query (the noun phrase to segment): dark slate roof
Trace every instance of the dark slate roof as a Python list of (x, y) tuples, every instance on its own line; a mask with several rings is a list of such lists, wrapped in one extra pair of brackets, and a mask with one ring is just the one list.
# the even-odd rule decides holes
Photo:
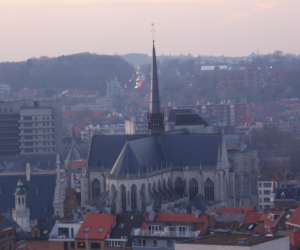
[(209, 204), (209, 203), (202, 194), (197, 194), (192, 201), (188, 204), (187, 208), (187, 212), (190, 213), (192, 212), (192, 206), (196, 207), (195, 208), (195, 210), (198, 210), (202, 212), (206, 212), (206, 206), (210, 205)]
[(129, 214), (118, 214), (116, 218), (116, 223), (114, 227), (111, 231), (110, 234), (110, 238), (113, 239), (121, 239), (122, 236), (127, 236), (128, 240), (125, 247), (131, 247), (133, 238), (134, 237), (130, 236), (132, 229), (137, 228), (141, 228), (141, 227), (143, 223), (143, 215), (141, 214), (137, 214), (133, 215)]
[(177, 114), (192, 114), (192, 110), (190, 109), (172, 109), (169, 111), (168, 122), (175, 122), (176, 113)]
[(154, 136), (128, 141), (125, 145), (110, 173), (113, 174), (135, 174), (147, 172), (147, 169), (155, 164), (160, 167), (161, 165), (166, 163), (178, 166), (200, 166), (200, 162), (202, 166), (217, 166), (218, 148), (221, 148), (221, 135), (203, 134), (184, 135), (168, 134), (169, 135)]
[[(56, 220), (57, 219), (52, 217), (50, 218), (45, 218), (38, 221), (36, 226), (34, 227), (38, 228), (41, 233), (40, 238), (44, 239), (48, 239), (51, 232), (55, 224)], [(31, 233), (25, 238), (28, 239), (33, 238)]]
[(159, 165), (166, 160), (163, 153), (161, 148), (158, 143), (155, 137), (148, 137), (126, 142), (124, 147), (116, 163), (111, 171), (111, 174), (135, 174), (139, 172), (142, 173), (147, 173), (147, 167), (154, 165)]
[(163, 136), (163, 138), (161, 146), (168, 162), (168, 163), (172, 162), (174, 166), (174, 164), (182, 166), (200, 166), (200, 162), (204, 166), (217, 165), (218, 149), (221, 145), (222, 137), (220, 134), (194, 134), (192, 135), (175, 135)]
[[(283, 188), (281, 189), (275, 189), (274, 192), (276, 195), (275, 199), (279, 199), (278, 200), (282, 199), (284, 200), (288, 199), (297, 200), (298, 202), (300, 193), (300, 188), (286, 189), (288, 188)], [(284, 193), (284, 198), (281, 197), (281, 194)]]
[[(15, 199), (14, 194), (20, 177), (26, 189), (27, 193), (27, 205), (30, 209), (30, 219), (41, 219), (47, 217), (51, 217), (54, 213), (53, 204), (55, 185), (56, 187), (56, 174), (31, 174), (30, 181), (26, 181), (26, 175), (0, 175), (0, 186), (2, 190), (2, 194), (0, 196), (0, 213), (7, 213), (8, 205), (10, 208), (10, 212), (11, 214), (11, 209), (15, 207)], [(36, 187), (40, 190), (38, 194), (35, 193)], [(45, 204), (47, 207), (47, 211), (45, 214), (44, 209)]]
[(9, 172), (16, 172), (25, 171), (26, 163), (30, 163), (30, 164), (32, 168), (36, 165), (40, 168), (47, 169), (56, 169), (56, 155), (25, 155), (23, 156), (0, 156), (0, 165), (5, 166), (4, 171)]
[(127, 141), (148, 136), (146, 135), (124, 135), (104, 136), (94, 135), (91, 143), (88, 160), (88, 167), (101, 167), (103, 164), (103, 167), (111, 169), (114, 165)]
[(175, 124), (180, 126), (181, 125), (202, 125), (207, 126), (209, 125), (200, 115), (193, 113), (195, 114), (185, 114), (177, 113), (175, 119)]
[(67, 162), (76, 161), (81, 159), (80, 155), (77, 149), (76, 150), (76, 146), (72, 145), (70, 150), (66, 158), (65, 157), (65, 162)]
[(19, 239), (24, 239), (26, 235), (26, 233), (12, 217), (11, 215), (6, 214), (5, 216), (4, 214), (5, 220), (5, 221), (9, 226), (14, 228), (17, 231), (15, 231), (17, 236), (18, 236)]

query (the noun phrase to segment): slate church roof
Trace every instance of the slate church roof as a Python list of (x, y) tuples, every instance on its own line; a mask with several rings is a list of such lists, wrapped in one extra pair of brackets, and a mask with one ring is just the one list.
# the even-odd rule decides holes
[(23, 183), (27, 193), (26, 199), (27, 205), (30, 209), (30, 219), (42, 219), (47, 217), (51, 217), (54, 213), (53, 205), (54, 193), (55, 188), (56, 184), (56, 174), (31, 174), (30, 181), (26, 181), (26, 175), (0, 175), (0, 186), (1, 190), (0, 195), (0, 213), (8, 213), (8, 206), (11, 214), (11, 209), (15, 207), (15, 198), (14, 196), (19, 178)]
[(218, 150), (221, 146), (222, 136), (214, 134), (200, 134), (186, 135), (164, 134), (160, 136), (151, 136), (126, 142), (110, 173), (113, 174), (133, 174), (146, 173), (148, 169), (155, 165), (160, 167), (163, 164), (168, 164), (169, 167), (172, 162), (172, 166), (201, 166), (211, 166), (213, 167), (217, 165), (218, 155)]
[(67, 162), (76, 161), (81, 159), (80, 155), (75, 145), (72, 145), (70, 150), (66, 158), (65, 157), (65, 162)]

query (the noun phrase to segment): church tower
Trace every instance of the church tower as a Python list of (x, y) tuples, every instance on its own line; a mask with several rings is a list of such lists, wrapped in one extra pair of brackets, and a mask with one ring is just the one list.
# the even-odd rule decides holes
[(64, 216), (63, 201), (63, 195), (62, 190), (60, 185), (61, 179), (60, 174), (60, 170), (61, 164), (59, 155), (57, 155), (56, 163), (57, 167), (56, 188), (55, 186), (54, 200), (53, 202), (54, 212), (54, 216), (58, 216), (61, 218), (65, 217)]
[(164, 132), (164, 116), (161, 110), (159, 92), (159, 88), (157, 70), (156, 56), (155, 52), (154, 39), (153, 41), (152, 63), (151, 72), (151, 76), (150, 97), (150, 104), (149, 111), (147, 119), (148, 119), (148, 127), (149, 135), (155, 135), (160, 134)]
[(27, 193), (22, 181), (21, 182), (20, 178), (17, 184), (16, 192), (14, 193), (15, 197), (15, 207), (12, 211), (12, 214), (13, 218), (20, 226), (24, 231), (29, 231), (29, 222), (30, 210), (26, 205), (26, 197)]

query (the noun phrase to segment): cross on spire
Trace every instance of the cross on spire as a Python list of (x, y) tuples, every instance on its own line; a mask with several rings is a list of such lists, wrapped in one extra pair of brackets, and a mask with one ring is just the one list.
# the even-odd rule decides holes
[(154, 28), (154, 23), (151, 23), (152, 27), (151, 33), (152, 31), (153, 33), (153, 43), (155, 41), (154, 38), (154, 33), (156, 30)]

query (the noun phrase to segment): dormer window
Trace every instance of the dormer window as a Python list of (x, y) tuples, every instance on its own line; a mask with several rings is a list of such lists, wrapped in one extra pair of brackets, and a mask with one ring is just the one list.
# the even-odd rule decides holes
[(90, 227), (85, 227), (83, 231), (84, 232), (88, 232), (90, 229)]
[(281, 194), (281, 199), (285, 199), (285, 193), (283, 191)]

